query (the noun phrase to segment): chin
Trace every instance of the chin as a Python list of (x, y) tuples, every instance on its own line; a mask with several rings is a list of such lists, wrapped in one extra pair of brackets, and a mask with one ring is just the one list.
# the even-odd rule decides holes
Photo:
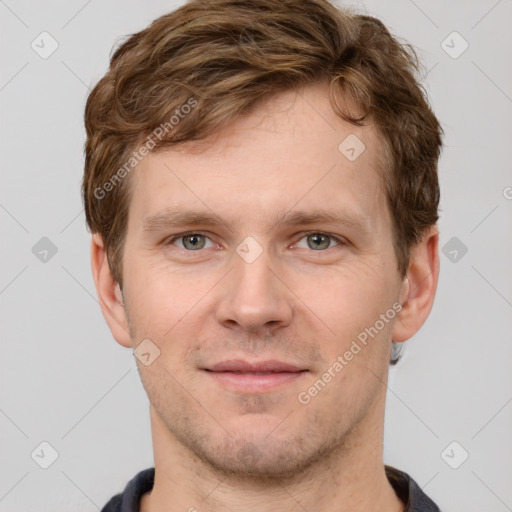
[(318, 461), (325, 462), (329, 455), (334, 453), (336, 442), (305, 433), (280, 432), (280, 436), (267, 427), (260, 432), (254, 433), (247, 430), (243, 432), (230, 430), (230, 435), (225, 432), (218, 433), (219, 438), (215, 440), (213, 435), (194, 439), (187, 438), (188, 447), (200, 461), (208, 466), (223, 478), (228, 477), (232, 480), (250, 480), (252, 484), (258, 481), (267, 486), (269, 482), (278, 483), (284, 483), (301, 475), (307, 475)]

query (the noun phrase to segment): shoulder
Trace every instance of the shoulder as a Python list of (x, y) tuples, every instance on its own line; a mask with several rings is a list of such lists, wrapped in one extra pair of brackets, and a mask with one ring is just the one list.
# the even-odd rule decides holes
[(385, 466), (386, 475), (397, 495), (406, 505), (405, 512), (440, 512), (439, 507), (428, 497), (414, 480), (406, 473), (390, 466)]
[(152, 490), (154, 483), (154, 468), (149, 468), (140, 472), (131, 480), (127, 484), (123, 492), (113, 496), (101, 510), (101, 512), (139, 512), (140, 502), (142, 495)]

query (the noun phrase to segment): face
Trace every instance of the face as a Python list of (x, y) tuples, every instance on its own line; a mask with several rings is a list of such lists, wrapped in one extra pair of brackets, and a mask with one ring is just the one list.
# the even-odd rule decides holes
[(374, 126), (356, 127), (337, 118), (329, 103), (327, 89), (318, 85), (274, 97), (217, 134), (211, 143), (168, 150), (145, 157), (132, 176), (132, 193), (123, 260), (124, 299), (130, 336), (118, 333), (115, 338), (124, 345), (136, 347), (144, 340), (152, 355), (146, 357), (147, 365), (136, 361), (153, 410), (172, 438), (217, 470), (255, 477), (279, 478), (296, 474), (321, 457), (354, 443), (358, 433), (371, 432), (382, 418), (391, 341), (404, 291), (392, 245), (392, 221), (386, 202), (378, 156), (383, 149)]

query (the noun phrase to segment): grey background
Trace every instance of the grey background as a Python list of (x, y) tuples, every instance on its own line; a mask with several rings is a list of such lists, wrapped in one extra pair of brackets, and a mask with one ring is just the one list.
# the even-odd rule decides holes
[[(119, 37), (142, 29), (154, 18), (173, 9), (182, 2), (158, 0), (70, 0), (45, 1), (0, 0), (0, 109), (0, 156), (1, 162), (0, 215), (2, 234), (0, 276), (1, 363), (0, 372), (0, 511), (97, 511), (139, 471), (153, 465), (148, 405), (131, 352), (117, 345), (110, 335), (97, 303), (89, 264), (89, 240), (79, 195), (83, 161), (83, 109), (88, 90), (105, 73), (111, 48)], [(385, 462), (410, 473), (443, 510), (455, 512), (504, 512), (512, 509), (512, 269), (512, 170), (512, 66), (512, 0), (431, 2), (416, 0), (376, 0), (350, 4), (382, 19), (394, 33), (415, 44), (428, 72), (423, 81), (446, 132), (445, 148), (440, 165), (441, 200), (441, 273), (435, 306), (424, 327), (407, 344), (402, 362), (391, 370), (385, 437)], [(46, 30), (60, 46), (45, 60), (30, 45)], [(58, 453), (58, 459), (46, 470), (39, 466), (52, 455), (40, 442), (47, 441)], [(464, 47), (453, 31), (458, 31), (470, 47), (455, 59), (440, 46), (445, 39), (453, 56)], [(44, 236), (51, 240), (58, 252), (44, 254)], [(456, 469), (451, 469), (462, 461), (465, 449), (470, 457)]]

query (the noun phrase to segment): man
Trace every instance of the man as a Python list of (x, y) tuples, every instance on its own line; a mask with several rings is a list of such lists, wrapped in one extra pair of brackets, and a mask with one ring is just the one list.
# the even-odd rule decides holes
[(442, 131), (414, 75), (418, 65), (413, 50), (398, 43), (377, 19), (340, 11), (325, 0), (194, 0), (127, 39), (112, 56), (110, 69), (89, 95), (85, 116), (87, 136), (83, 193), (87, 222), (93, 234), (91, 252), (93, 274), (103, 313), (117, 343), (133, 349), (141, 378), (149, 399), (155, 466), (141, 472), (102, 509), (106, 512), (249, 511), (439, 511), (409, 475), (383, 464), (383, 429), (388, 363), (397, 361), (392, 348), (412, 337), (430, 315), (439, 274), (437, 212), (439, 193), (437, 170)]

